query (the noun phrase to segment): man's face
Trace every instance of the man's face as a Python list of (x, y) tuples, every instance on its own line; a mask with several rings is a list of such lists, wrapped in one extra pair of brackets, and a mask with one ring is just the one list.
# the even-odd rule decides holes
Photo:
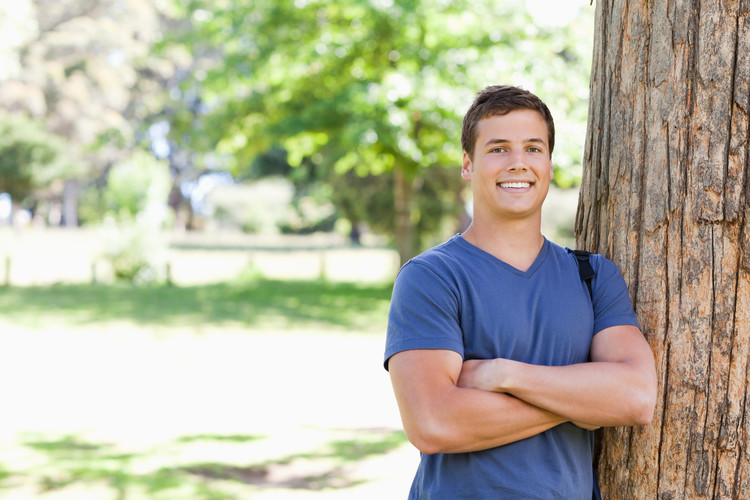
[(499, 216), (504, 218), (519, 219), (540, 215), (542, 203), (546, 197), (553, 174), (553, 167), (550, 156), (547, 125), (538, 111), (522, 109), (513, 111), (505, 115), (489, 117), (478, 122), (478, 132), (473, 159), (464, 151), (462, 170), (463, 178), (472, 181), (475, 217), (479, 215)]

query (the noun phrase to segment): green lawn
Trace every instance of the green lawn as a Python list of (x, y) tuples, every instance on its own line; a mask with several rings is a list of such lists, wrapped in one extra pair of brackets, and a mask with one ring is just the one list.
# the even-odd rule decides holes
[(30, 326), (91, 324), (125, 320), (140, 324), (174, 327), (201, 325), (232, 325), (250, 327), (344, 329), (356, 332), (383, 332), (391, 290), (391, 284), (369, 285), (315, 281), (282, 281), (257, 278), (209, 285), (184, 287), (169, 286), (137, 287), (126, 285), (59, 285), (39, 287), (0, 287), (0, 312), (6, 320)]
[(205, 500), (221, 499), (348, 498), (403, 498), (414, 455), (394, 415), (395, 407), (380, 359), (391, 286), (307, 281), (278, 281), (248, 276), (234, 282), (192, 287), (160, 286), (140, 288), (122, 285), (59, 285), (44, 287), (0, 288), (0, 394), (6, 408), (6, 433), (0, 445), (0, 499)]
[[(81, 488), (101, 499), (132, 499), (136, 498), (202, 500), (248, 498), (259, 495), (265, 485), (294, 492), (317, 492), (324, 497), (335, 490), (342, 491), (367, 481), (347, 473), (347, 466), (375, 455), (383, 455), (402, 446), (406, 440), (400, 431), (365, 430), (338, 437), (333, 432), (330, 440), (315, 448), (259, 461), (243, 461), (237, 457), (254, 442), (263, 440), (264, 436), (240, 435), (204, 435), (186, 436), (145, 450), (127, 451), (112, 443), (88, 441), (74, 435), (64, 435), (54, 439), (24, 438), (23, 445), (42, 457), (38, 465), (23, 471), (0, 470), (0, 496), (4, 487), (12, 492), (12, 485), (24, 476), (31, 480), (39, 497), (64, 493), (70, 486)], [(296, 468), (312, 472), (293, 475), (274, 484), (270, 479), (273, 470)], [(192, 458), (199, 454), (211, 455), (206, 459)], [(211, 453), (190, 451), (211, 449)]]

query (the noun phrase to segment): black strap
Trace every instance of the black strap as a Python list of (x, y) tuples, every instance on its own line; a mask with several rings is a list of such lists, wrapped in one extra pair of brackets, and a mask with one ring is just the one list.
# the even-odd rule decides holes
[(575, 250), (567, 249), (569, 253), (573, 253), (577, 260), (579, 273), (581, 280), (585, 282), (589, 291), (589, 293), (593, 302), (592, 280), (595, 275), (595, 272), (589, 260), (591, 253), (583, 250)]
[[(586, 283), (592, 302), (593, 304), (592, 278), (595, 276), (595, 272), (590, 262), (590, 252), (582, 250), (572, 250), (568, 248), (567, 250), (569, 253), (573, 253), (577, 260), (580, 279)], [(602, 500), (599, 484), (598, 483), (596, 467), (593, 467), (593, 485), (592, 500)], [(592, 450), (593, 448), (593, 440), (595, 439), (592, 434)]]

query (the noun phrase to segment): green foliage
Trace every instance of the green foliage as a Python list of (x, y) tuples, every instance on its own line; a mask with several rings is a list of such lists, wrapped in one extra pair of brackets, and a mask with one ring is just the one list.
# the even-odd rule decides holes
[(292, 168), (287, 161), (287, 153), (283, 148), (275, 147), (261, 154), (254, 159), (249, 169), (239, 172), (239, 179), (260, 179), (266, 177), (276, 176), (285, 177), (291, 176), (292, 172)]
[(105, 214), (120, 220), (131, 220), (139, 215), (152, 218), (156, 226), (163, 222), (165, 216), (164, 209), (171, 185), (169, 171), (166, 162), (158, 160), (146, 152), (137, 151), (131, 157), (114, 165), (109, 173), (106, 187), (103, 193), (105, 210)]
[[(183, 93), (201, 94), (202, 112), (184, 121), (175, 121), (174, 137), (192, 137), (192, 147), (218, 150), (236, 175), (251, 177), (265, 170), (282, 171), (287, 168), (278, 151), (289, 152), (285, 161), (294, 168), (310, 171), (307, 175), (290, 175), (333, 186), (334, 203), (353, 225), (364, 220), (376, 226), (378, 221), (394, 219), (393, 197), (367, 196), (374, 191), (358, 179), (393, 188), (392, 173), (398, 168), (415, 187), (414, 202), (408, 206), (411, 221), (423, 236), (445, 224), (441, 219), (460, 212), (460, 182), (457, 172), (448, 183), (435, 183), (437, 168), (459, 169), (461, 159), (460, 136), (461, 118), (477, 90), (491, 83), (523, 84), (546, 100), (557, 117), (559, 134), (556, 181), (563, 185), (573, 184), (580, 175), (580, 162), (585, 121), (590, 42), (585, 39), (591, 30), (566, 31), (537, 27), (520, 2), (419, 0), (332, 2), (317, 0), (261, 0), (230, 2), (195, 0), (180, 3), (183, 17), (191, 23), (175, 41), (203, 59), (201, 70), (182, 82)], [(359, 204), (348, 195), (337, 196), (349, 180), (368, 192), (358, 192)], [(373, 210), (361, 206), (377, 199), (384, 203)], [(451, 207), (423, 201), (428, 198), (446, 201)]]
[(101, 224), (107, 218), (130, 223), (138, 217), (150, 219), (151, 223), (159, 226), (165, 223), (167, 218), (167, 199), (171, 185), (171, 178), (168, 166), (165, 161), (157, 159), (149, 153), (138, 150), (131, 154), (128, 158), (114, 164), (106, 175), (101, 178), (98, 183), (91, 184), (83, 194), (79, 208), (80, 219), (83, 223), (89, 225)]
[[(366, 223), (368, 227), (380, 234), (393, 234), (395, 230), (395, 220), (393, 216), (394, 196), (394, 181), (392, 176), (368, 174), (363, 176), (358, 174), (355, 170), (350, 170), (339, 175), (332, 176), (329, 181), (332, 187), (331, 198), (339, 209), (341, 214), (355, 226), (361, 223)], [(419, 180), (419, 194), (410, 215), (412, 221), (416, 228), (420, 246), (424, 247), (434, 242), (430, 238), (440, 239), (448, 233), (455, 233), (464, 207), (461, 198), (465, 186), (460, 182), (459, 171), (438, 166), (432, 166), (425, 169)]]
[[(414, 172), (421, 166), (456, 164), (460, 159), (458, 140), (461, 117), (475, 92), (485, 84), (503, 82), (524, 84), (549, 101), (561, 120), (572, 110), (585, 110), (588, 59), (575, 32), (539, 29), (517, 3), (431, 0), (384, 2), (259, 1), (224, 4), (195, 0), (187, 4), (193, 23), (184, 42), (195, 51), (211, 54), (208, 72), (183, 83), (184, 87), (201, 89), (208, 110), (201, 136), (209, 135), (221, 150), (235, 157), (235, 170), (244, 171), (257, 156), (277, 144), (285, 145), (291, 165), (299, 165), (302, 159), (318, 153), (342, 163), (338, 170), (346, 170), (356, 162), (360, 171), (379, 173), (397, 164)], [(482, 22), (491, 16), (495, 23)], [(221, 49), (208, 52), (207, 46)]]
[[(8, 145), (25, 127), (1, 128), (0, 190), (13, 191), (17, 200), (54, 179), (75, 178), (91, 180), (80, 218), (94, 224), (107, 212), (137, 212), (138, 195), (122, 186), (116, 196), (102, 194), (107, 167), (152, 138), (150, 125), (168, 123), (173, 208), (182, 202), (180, 184), (217, 169), (229, 168), (242, 181), (283, 174), (301, 190), (296, 199), (297, 215), (285, 225), (285, 230), (304, 231), (329, 225), (329, 220), (303, 213), (311, 192), (329, 191), (338, 215), (392, 234), (394, 195), (359, 196), (360, 206), (353, 209), (344, 182), (359, 179), (392, 191), (394, 170), (402, 172), (416, 185), (408, 215), (424, 243), (447, 225), (454, 225), (461, 199), (458, 175), (439, 185), (430, 180), (441, 167), (458, 171), (460, 118), (477, 90), (488, 84), (501, 82), (523, 84), (546, 100), (557, 118), (556, 183), (562, 187), (578, 183), (585, 125), (592, 30), (589, 14), (565, 28), (538, 27), (520, 0), (237, 0), (190, 0), (93, 2), (90, 7), (73, 0), (35, 0), (36, 9), (25, 9), (24, 17), (8, 18), (7, 78), (0, 82), (0, 106), (47, 119), (48, 128), (65, 137), (65, 147), (38, 127), (21, 138), (22, 146), (10, 152)], [(86, 162), (54, 162), (50, 152), (68, 149)], [(44, 196), (61, 197), (59, 182)], [(138, 176), (130, 184), (149, 182)]]
[(333, 231), (337, 217), (334, 206), (329, 202), (323, 201), (322, 203), (311, 196), (303, 196), (295, 200), (292, 212), (285, 220), (280, 223), (279, 228), (282, 233), (289, 234), (309, 234), (317, 232), (329, 232)]
[(112, 219), (104, 223), (104, 232), (105, 248), (103, 256), (110, 264), (115, 278), (138, 285), (145, 285), (162, 282), (167, 278), (166, 259), (167, 243), (158, 227), (154, 226), (143, 220), (131, 221), (116, 221)]
[(68, 162), (64, 145), (61, 139), (46, 131), (40, 122), (18, 115), (0, 115), (0, 192), (7, 192), (16, 200), (21, 201), (35, 189), (47, 186), (55, 179), (63, 177), (73, 171), (73, 165)]
[[(78, 219), (92, 221), (100, 218), (104, 211), (98, 190), (104, 187), (103, 177), (108, 167), (139, 147), (152, 116), (160, 111), (164, 98), (165, 82), (172, 78), (175, 68), (172, 59), (154, 57), (150, 47), (160, 38), (163, 28), (160, 9), (162, 3), (143, 0), (93, 1), (65, 0), (24, 0), (20, 2), (7, 2), (0, 9), (0, 39), (4, 48), (0, 51), (0, 109), (14, 110), (44, 121), (45, 128), (63, 140), (65, 154), (75, 159), (59, 165), (46, 158), (44, 168), (30, 172), (18, 171), (17, 161), (8, 156), (12, 177), (4, 167), (0, 175), (4, 185), (12, 181), (16, 197), (23, 197), (31, 190), (36, 191), (26, 205), (41, 217), (64, 197), (67, 210), (74, 206), (76, 193), (72, 190), (63, 191), (64, 183), (51, 180), (75, 180), (74, 185), (93, 190), (93, 194), (86, 192), (84, 211)], [(35, 149), (60, 149), (60, 140), (44, 138)], [(2, 131), (3, 138), (12, 138)]]
[(102, 224), (106, 247), (102, 257), (110, 263), (115, 278), (141, 285), (162, 281), (166, 279), (166, 258), (167, 244), (160, 232), (167, 220), (167, 198), (171, 184), (169, 169), (166, 163), (143, 151), (137, 151), (127, 159), (115, 164), (110, 170), (103, 189), (91, 188), (85, 193), (80, 211), (83, 221), (88, 224)]

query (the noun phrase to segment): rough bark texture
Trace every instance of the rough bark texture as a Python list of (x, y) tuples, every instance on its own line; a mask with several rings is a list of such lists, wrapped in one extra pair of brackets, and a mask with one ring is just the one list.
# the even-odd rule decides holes
[(641, 325), (654, 351), (660, 382), (660, 397), (652, 424), (646, 427), (606, 429), (600, 436), (599, 477), (605, 499), (639, 499), (747, 498), (750, 494), (749, 399), (750, 311), (750, 173), (748, 166), (750, 95), (750, 0), (599, 0), (596, 7), (596, 30), (591, 86), (591, 100), (582, 188), (576, 224), (577, 245), (609, 256), (624, 272)]

